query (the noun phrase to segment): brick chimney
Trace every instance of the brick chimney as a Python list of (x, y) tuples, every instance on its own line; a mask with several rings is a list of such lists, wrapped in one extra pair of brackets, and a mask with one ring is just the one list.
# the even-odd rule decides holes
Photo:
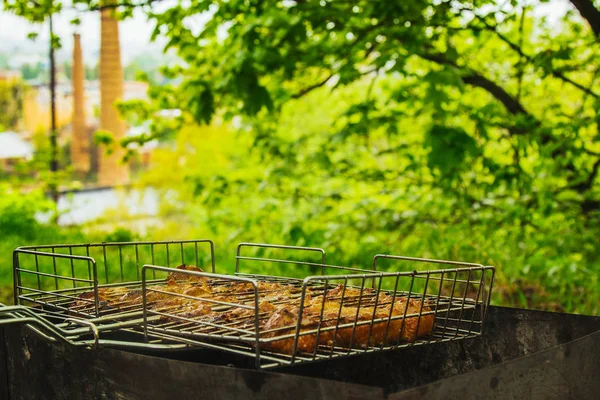
[(84, 69), (81, 47), (80, 34), (74, 33), (73, 59), (72, 76), (73, 98), (73, 112), (72, 127), (71, 150), (71, 160), (75, 172), (82, 175), (88, 173), (90, 166), (90, 139), (85, 124), (85, 116)]
[(98, 171), (98, 184), (104, 186), (120, 185), (127, 183), (129, 178), (129, 167), (121, 162), (124, 152), (119, 143), (125, 134), (125, 123), (119, 117), (115, 102), (123, 98), (124, 84), (123, 68), (121, 64), (118, 21), (114, 16), (114, 10), (106, 8), (101, 11), (101, 36), (100, 59), (100, 94), (101, 98), (100, 113), (100, 129), (111, 132), (115, 142), (112, 154), (106, 154), (106, 146), (100, 146), (100, 151)]

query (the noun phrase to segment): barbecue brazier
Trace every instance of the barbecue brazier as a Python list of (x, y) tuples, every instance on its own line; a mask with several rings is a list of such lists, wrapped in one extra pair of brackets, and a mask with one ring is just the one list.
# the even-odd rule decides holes
[[(215, 275), (214, 245), (208, 240), (188, 241), (41, 246), (16, 249), (14, 256), (16, 306), (0, 307), (0, 399), (46, 399), (251, 398), (367, 398), (593, 398), (600, 390), (600, 318), (489, 306), (494, 268), (480, 265), (382, 255), (375, 256), (371, 270), (326, 265), (324, 250), (313, 248), (242, 243), (237, 250), (235, 275)], [(383, 318), (336, 322), (300, 330), (302, 311), (290, 334), (281, 337), (294, 341), (293, 354), (280, 354), (261, 350), (260, 313), (256, 312), (254, 332), (232, 326), (183, 317), (174, 310), (158, 311), (146, 307), (147, 294), (159, 290), (170, 274), (179, 278), (218, 277), (216, 284), (250, 283), (256, 288), (233, 304), (217, 304), (219, 309), (237, 307), (255, 312), (262, 297), (257, 282), (283, 282), (293, 288), (289, 294), (301, 306), (306, 296), (324, 296), (337, 287), (352, 288), (359, 297), (337, 299), (341, 307), (350, 304), (377, 309), (380, 292), (393, 301), (421, 300), (419, 312)], [(299, 351), (297, 341), (308, 334), (318, 338), (321, 331), (355, 330), (400, 321), (402, 330), (410, 319), (433, 318), (436, 326), (429, 335), (410, 342), (384, 343), (359, 347), (317, 342), (314, 353)], [(117, 286), (140, 290), (145, 304), (114, 304), (98, 295), (103, 288)], [(206, 273), (168, 268), (187, 263), (201, 266)], [(192, 302), (208, 301), (200, 296), (188, 296)], [(388, 272), (402, 264), (401, 272)]]
[[(18, 248), (14, 253), (15, 306), (0, 308), (0, 316), (25, 323), (47, 340), (69, 343), (75, 346), (176, 350), (198, 347), (215, 349), (252, 358), (258, 369), (322, 361), (408, 347), (473, 338), (482, 334), (493, 283), (494, 268), (477, 264), (406, 257), (380, 254), (374, 256), (370, 269), (325, 264), (325, 250), (318, 248), (246, 243), (237, 246), (235, 274), (216, 274), (213, 242), (209, 240), (108, 243), (31, 246)], [(186, 263), (201, 266), (205, 271), (187, 269)], [(207, 292), (222, 295), (231, 291), (236, 295), (216, 298)], [(277, 324), (269, 324), (270, 316), (276, 312)], [(153, 300), (161, 296), (160, 308)], [(387, 261), (386, 271), (377, 270)], [(114, 336), (117, 331), (127, 335)]]
[(280, 367), (265, 371), (253, 370), (252, 359), (225, 352), (203, 349), (182, 352), (172, 351), (127, 351), (103, 348), (93, 350), (49, 343), (23, 326), (14, 325), (0, 326), (0, 398), (12, 400), (47, 399), (83, 400), (92, 399), (241, 399), (398, 399), (594, 399), (600, 391), (600, 318), (587, 316), (498, 307), (491, 306), (488, 311), (487, 326), (483, 335), (477, 338), (408, 348), (398, 351), (381, 352), (308, 364)]

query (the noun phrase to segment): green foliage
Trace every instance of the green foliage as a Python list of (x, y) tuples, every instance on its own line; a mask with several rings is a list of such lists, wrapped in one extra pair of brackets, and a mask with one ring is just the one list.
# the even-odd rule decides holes
[(5, 53), (0, 53), (0, 67), (1, 69), (5, 69), (9, 67), (9, 55)]
[(42, 65), (39, 61), (37, 64), (23, 64), (21, 67), (21, 73), (24, 80), (28, 80), (37, 79), (39, 78), (43, 71)]
[(444, 177), (450, 175), (454, 176), (458, 175), (460, 171), (466, 168), (470, 159), (480, 156), (480, 151), (475, 140), (461, 128), (446, 127), (438, 125), (435, 125), (426, 132), (424, 143), (425, 147), (430, 149), (429, 155), (427, 161), (429, 167), (432, 171), (439, 170)]
[[(250, 155), (247, 147), (229, 156), (231, 162), (224, 170), (196, 169), (190, 161), (182, 171), (185, 197), (193, 192), (204, 206), (192, 213), (218, 236), (319, 245), (331, 248), (346, 263), (364, 262), (366, 254), (383, 251), (478, 261), (499, 266), (498, 294), (506, 302), (597, 313), (600, 218), (598, 115), (600, 54), (592, 16), (574, 17), (571, 11), (562, 18), (559, 29), (534, 16), (531, 5), (516, 3), (510, 8), (494, 1), (471, 3), (430, 2), (240, 1), (193, 1), (150, 14), (157, 24), (155, 34), (165, 34), (184, 62), (173, 75), (183, 82), (177, 86), (151, 88), (156, 104), (178, 105), (198, 124), (207, 122), (207, 112), (229, 118), (242, 116), (242, 129), (254, 139)], [(209, 9), (214, 15), (198, 33), (181, 21)], [(202, 87), (187, 84), (201, 80)]]
[[(169, 216), (184, 214), (164, 232), (214, 237), (227, 247), (242, 239), (327, 247), (336, 263), (365, 266), (370, 254), (385, 252), (482, 262), (498, 266), (497, 300), (508, 304), (599, 313), (600, 159), (600, 50), (594, 16), (569, 10), (554, 27), (533, 12), (538, 3), (483, 1), (473, 3), (430, 0), (417, 2), (367, 1), (192, 0), (144, 10), (155, 25), (154, 37), (163, 36), (181, 60), (160, 71), (165, 80), (150, 87), (148, 101), (119, 105), (128, 118), (149, 123), (149, 133), (140, 137), (141, 142), (159, 138), (173, 145), (153, 155), (156, 168), (143, 179), (146, 184), (165, 189)], [(27, 1), (13, 0), (8, 7), (20, 15), (25, 13)], [(158, 110), (179, 109), (182, 115), (163, 119)], [(208, 15), (212, 17), (200, 29), (190, 21)], [(96, 9), (98, 1), (79, 0), (78, 6)], [(123, 17), (131, 14), (132, 7), (123, 4)], [(236, 134), (223, 121), (236, 121)]]
[(51, 238), (60, 236), (58, 229), (50, 225), (39, 222), (36, 217), (40, 214), (50, 214), (53, 209), (52, 204), (41, 191), (36, 191), (25, 194), (5, 184), (0, 184), (0, 235), (1, 239), (0, 244), (0, 280), (0, 302), (5, 303), (9, 302), (12, 296), (12, 288), (8, 288), (12, 283), (12, 251), (20, 245), (35, 242), (45, 242)]
[(97, 80), (99, 77), (99, 65), (98, 63), (93, 67), (91, 67), (87, 65), (85, 67), (85, 79), (88, 80)]
[[(375, 155), (360, 149), (363, 138), (337, 143), (335, 148), (328, 147), (329, 135), (326, 129), (334, 124), (340, 110), (364, 90), (358, 85), (333, 94), (326, 88), (283, 108), (276, 133), (268, 139), (272, 142), (296, 148), (293, 158), (275, 162), (259, 151), (249, 152), (251, 138), (244, 134), (236, 134), (225, 126), (205, 128), (187, 128), (181, 131), (174, 146), (154, 153), (156, 167), (145, 175), (143, 183), (163, 190), (165, 198), (177, 193), (163, 216), (171, 228), (153, 233), (166, 238), (181, 237), (207, 237), (215, 239), (219, 253), (219, 268), (231, 271), (232, 254), (238, 241), (252, 241), (320, 246), (327, 248), (329, 261), (341, 265), (368, 267), (372, 256), (381, 252), (426, 257), (480, 262), (498, 267), (495, 302), (513, 305), (594, 313), (598, 313), (598, 252), (595, 244), (597, 229), (567, 214), (530, 212), (531, 195), (517, 198), (489, 192), (480, 202), (468, 196), (483, 188), (470, 188), (468, 183), (427, 174), (431, 151), (424, 146), (419, 154), (412, 154), (416, 166), (400, 173), (396, 170), (409, 163), (382, 149)], [(401, 149), (414, 140), (427, 141), (426, 128), (395, 138), (389, 148)], [(465, 142), (453, 155), (470, 158), (478, 156)], [(459, 140), (464, 132), (441, 127), (437, 132)], [(456, 174), (473, 173), (474, 165), (463, 158), (464, 166)], [(386, 131), (369, 137), (375, 143), (388, 139)], [(331, 110), (318, 106), (327, 100), (332, 104)], [(390, 269), (411, 267), (404, 265), (387, 265)], [(545, 205), (552, 202), (553, 198), (544, 198)]]
[(36, 218), (36, 213), (49, 213), (52, 209), (52, 203), (44, 197), (43, 193), (38, 191), (26, 194), (22, 194), (3, 185), (0, 188), (0, 235), (4, 238), (11, 236), (15, 236), (20, 237), (27, 241), (31, 240), (37, 236), (37, 233), (42, 227)]
[(3, 110), (0, 114), (0, 131), (7, 130), (16, 129), (19, 121), (22, 115), (23, 99), (25, 90), (25, 86), (22, 82), (18, 81), (5, 80), (0, 82), (0, 110)]
[(127, 229), (122, 227), (118, 227), (107, 235), (104, 241), (107, 242), (129, 242), (135, 240), (135, 234), (131, 231)]
[(34, 1), (28, 0), (23, 1), (21, 0), (6, 0), (3, 4), (5, 10), (25, 18), (34, 23), (40, 23), (45, 21), (48, 16), (60, 12), (62, 9), (62, 2), (58, 2), (54, 0), (38, 0)]
[(109, 146), (113, 144), (114, 142), (114, 136), (111, 132), (104, 130), (97, 130), (94, 134), (94, 143), (98, 145), (102, 144), (103, 145)]
[(63, 66), (63, 70), (66, 78), (69, 80), (73, 79), (72, 78), (72, 63), (70, 62), (64, 62)]
[(124, 74), (125, 80), (135, 80), (154, 83), (156, 84), (162, 81), (164, 77), (160, 74), (160, 70), (163, 65), (172, 61), (177, 58), (169, 54), (155, 54), (151, 52), (143, 53), (135, 57), (124, 69)]

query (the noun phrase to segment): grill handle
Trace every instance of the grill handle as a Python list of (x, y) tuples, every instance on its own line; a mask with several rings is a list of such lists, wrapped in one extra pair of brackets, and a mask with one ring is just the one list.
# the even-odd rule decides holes
[(83, 341), (77, 342), (71, 339), (68, 335), (73, 333), (55, 326), (36, 314), (30, 308), (23, 306), (6, 306), (0, 302), (0, 325), (22, 324), (46, 341), (53, 343), (60, 342), (67, 345), (80, 347), (84, 346), (95, 350), (99, 344), (99, 331), (95, 324), (90, 321), (82, 320), (74, 318), (67, 318), (65, 322), (81, 326), (88, 329), (93, 336), (93, 340), (90, 344), (89, 341)]

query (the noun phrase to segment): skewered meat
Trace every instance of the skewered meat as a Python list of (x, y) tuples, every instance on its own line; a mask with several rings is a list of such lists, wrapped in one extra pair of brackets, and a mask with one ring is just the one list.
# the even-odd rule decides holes
[[(264, 350), (293, 355), (298, 321), (300, 321), (297, 350), (312, 353), (320, 347), (362, 348), (414, 341), (433, 332), (434, 320), (431, 308), (419, 300), (396, 296), (366, 288), (361, 289), (340, 285), (336, 287), (321, 287), (316, 290), (307, 290), (304, 297), (304, 304), (300, 305), (301, 289), (297, 286), (285, 283), (258, 281), (259, 303), (258, 307), (260, 346)], [(250, 283), (220, 280), (215, 278), (190, 274), (183, 271), (202, 271), (194, 266), (181, 265), (167, 277), (166, 284), (148, 286), (146, 296), (147, 307), (172, 322), (195, 321), (228, 326), (254, 333), (256, 318), (254, 285)], [(104, 287), (97, 290), (102, 310), (124, 310), (142, 305), (142, 290), (125, 287)], [(87, 292), (71, 305), (71, 309), (76, 311), (93, 305), (94, 292)], [(204, 328), (208, 324), (198, 324)]]

